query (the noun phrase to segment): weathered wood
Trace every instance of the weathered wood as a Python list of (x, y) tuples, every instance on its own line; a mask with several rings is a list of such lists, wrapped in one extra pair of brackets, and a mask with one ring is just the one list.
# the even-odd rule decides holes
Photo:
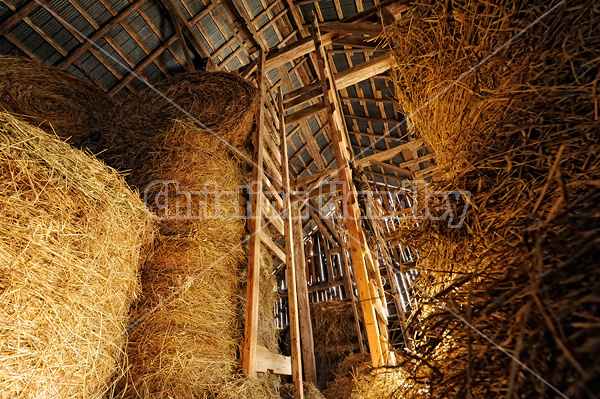
[(288, 304), (290, 320), (290, 328), (292, 360), (292, 374), (294, 386), (294, 399), (304, 399), (303, 387), (300, 333), (299, 309), (297, 291), (296, 254), (293, 232), (293, 218), (291, 214), (292, 210), (290, 196), (291, 198), (290, 178), (289, 174), (287, 148), (282, 92), (280, 87), (278, 99), (280, 122), (280, 131), (282, 160), (281, 167), (283, 179), (285, 206), (283, 214), (285, 237), (287, 283), (288, 283)]
[(351, 86), (364, 80), (387, 71), (392, 67), (392, 60), (389, 53), (385, 53), (385, 54), (338, 73), (335, 77), (335, 83), (338, 90)]
[(284, 109), (288, 110), (304, 103), (310, 100), (315, 99), (323, 95), (321, 87), (319, 86), (295, 98), (284, 103)]
[[(273, 69), (283, 65), (293, 60), (314, 52), (315, 49), (313, 40), (309, 37), (304, 38), (299, 40), (276, 51), (271, 52), (267, 58), (266, 65), (267, 70)], [(328, 34), (323, 36), (323, 41), (324, 45), (330, 44), (334, 34)]]
[[(259, 233), (261, 241), (266, 247), (268, 249), (278, 258), (283, 262), (287, 264), (288, 260), (286, 255), (283, 249), (275, 242), (273, 240), (270, 236), (266, 230)], [(284, 222), (284, 234), (285, 232), (285, 220)]]
[(294, 258), (296, 263), (297, 289), (299, 316), (301, 321), (300, 325), (303, 363), (305, 377), (306, 381), (317, 384), (316, 364), (314, 350), (314, 342), (309, 302), (306, 272), (306, 264), (303, 239), (303, 234), (302, 221), (297, 202), (292, 203), (293, 229), (294, 251)]
[(0, 35), (2, 35), (12, 28), (16, 24), (21, 21), (32, 12), (39, 6), (46, 3), (48, 0), (30, 0), (29, 2), (21, 7), (13, 14), (3, 22), (0, 26)]
[[(262, 158), (263, 154), (262, 147), (264, 131), (264, 111), (262, 105), (259, 112), (258, 127), (255, 139), (256, 146), (254, 159), (256, 163), (253, 170), (252, 211), (252, 215), (249, 221), (249, 230), (250, 236), (249, 243), (247, 293), (245, 328), (244, 343), (242, 357), (242, 370), (249, 378), (256, 378), (257, 337), (258, 327), (259, 304), (260, 250), (261, 239), (260, 232), (262, 225), (262, 186), (263, 165)], [(264, 60), (264, 54), (261, 50), (259, 73), (257, 81), (260, 92), (261, 104), (266, 100)]]
[(380, 24), (376, 24), (367, 22), (357, 22), (347, 23), (340, 21), (333, 21), (329, 22), (323, 22), (319, 24), (320, 30), (324, 32), (330, 32), (348, 34), (367, 35), (376, 37), (380, 35), (382, 31), (382, 27)]
[(286, 123), (290, 125), (302, 120), (310, 118), (313, 115), (324, 110), (325, 109), (325, 105), (323, 101), (320, 102), (290, 114), (286, 116)]
[(73, 51), (62, 62), (58, 64), (58, 67), (64, 69), (70, 65), (88, 50), (96, 42), (110, 32), (110, 30), (143, 5), (147, 0), (137, 0), (132, 3), (124, 10), (104, 25), (91, 36), (90, 39), (83, 42)]
[(361, 304), (366, 335), (368, 340), (372, 364), (375, 368), (385, 365), (390, 348), (383, 344), (382, 337), (387, 335), (387, 331), (382, 329), (376, 310), (379, 304), (371, 289), (373, 277), (369, 266), (373, 266), (366, 257), (370, 256), (364, 235), (358, 222), (360, 213), (357, 203), (356, 192), (352, 182), (351, 172), (348, 164), (350, 157), (347, 147), (344, 142), (344, 134), (348, 135), (345, 124), (334, 116), (336, 109), (340, 113), (337, 93), (338, 89), (323, 48), (319, 40), (320, 34), (318, 26), (315, 21), (314, 26), (314, 38), (317, 51), (318, 62), (322, 81), (330, 81), (328, 93), (324, 98), (327, 106), (331, 105), (327, 112), (328, 122), (332, 132), (332, 147), (338, 169), (338, 174), (344, 185), (344, 194), (343, 199), (345, 203), (342, 209), (349, 213), (345, 217), (348, 236), (348, 243)]
[(372, 155), (356, 160), (355, 163), (364, 167), (369, 165), (376, 161), (382, 162), (393, 158), (397, 156), (404, 150), (408, 148), (412, 148), (416, 149), (423, 145), (423, 139), (417, 139), (384, 151), (378, 152)]
[(257, 345), (256, 372), (266, 373), (270, 371), (271, 373), (282, 375), (292, 375), (292, 364), (291, 357), (273, 353), (265, 347), (261, 345)]

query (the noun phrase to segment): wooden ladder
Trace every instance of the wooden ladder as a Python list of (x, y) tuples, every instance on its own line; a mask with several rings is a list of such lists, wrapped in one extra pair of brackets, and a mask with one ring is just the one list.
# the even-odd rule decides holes
[[(251, 217), (249, 223), (249, 251), (245, 331), (242, 358), (242, 370), (248, 377), (255, 378), (257, 372), (271, 371), (275, 373), (292, 375), (295, 388), (295, 399), (303, 398), (302, 360), (304, 356), (306, 379), (316, 384), (316, 372), (312, 347), (312, 332), (308, 307), (308, 297), (306, 286), (306, 278), (302, 279), (302, 267), (296, 268), (297, 263), (304, 265), (302, 242), (302, 236), (298, 237), (295, 231), (293, 214), (299, 212), (292, 206), (291, 197), (285, 125), (283, 118), (283, 103), (281, 99), (275, 105), (268, 92), (265, 76), (265, 55), (261, 50), (257, 82), (260, 92), (260, 105), (257, 130), (254, 137), (253, 176), (249, 189), (251, 197)], [(286, 269), (291, 342), (291, 357), (275, 354), (258, 345), (259, 296), (261, 252), (264, 248), (280, 260)], [(303, 333), (303, 344), (301, 352), (300, 337), (301, 329)]]

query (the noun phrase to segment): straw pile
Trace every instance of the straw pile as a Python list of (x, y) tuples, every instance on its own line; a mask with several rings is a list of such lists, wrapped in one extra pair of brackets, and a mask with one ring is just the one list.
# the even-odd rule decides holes
[[(439, 167), (431, 190), (468, 191), (472, 196), (451, 201), (455, 211), (461, 209), (467, 200), (470, 205), (463, 228), (449, 229), (447, 220), (424, 220), (419, 228), (400, 234), (406, 245), (416, 245), (421, 257), (418, 266), (424, 271), (415, 285), (424, 305), (411, 319), (416, 341), (415, 353), (401, 356), (401, 367), (408, 372), (412, 387), (402, 390), (403, 398), (421, 397), (424, 390), (431, 397), (557, 397), (558, 393), (450, 314), (441, 304), (455, 311), (567, 397), (597, 397), (600, 378), (598, 306), (600, 281), (597, 203), (600, 199), (600, 117), (599, 112), (600, 40), (596, 32), (600, 22), (600, 12), (593, 2), (573, 0), (550, 9), (558, 1), (491, 2), (426, 0), (413, 6), (397, 24), (384, 32), (396, 65), (392, 73), (400, 106), (410, 118), (416, 133), (435, 149)], [(520, 31), (521, 35), (488, 59), (484, 59)], [(521, 31), (546, 11), (550, 12), (535, 25)], [(483, 64), (467, 76), (462, 75), (484, 58)], [(429, 210), (443, 196), (432, 199)], [(420, 211), (427, 205), (421, 196)]]
[(69, 139), (70, 143), (77, 147), (93, 146), (93, 142), (103, 133), (108, 125), (114, 106), (114, 101), (100, 89), (88, 82), (60, 69), (27, 59), (18, 57), (0, 56), (0, 108), (12, 114), (17, 114), (32, 124), (38, 125), (44, 130), (63, 139)]
[(157, 135), (171, 131), (177, 120), (181, 120), (196, 123), (196, 133), (201, 128), (209, 129), (203, 134), (215, 134), (235, 148), (244, 149), (249, 142), (255, 119), (255, 113), (258, 109), (259, 98), (257, 89), (237, 74), (221, 72), (194, 72), (179, 75), (173, 79), (162, 82), (156, 85), (154, 90), (150, 88), (126, 99), (116, 108), (115, 121), (109, 132), (102, 139), (100, 147), (107, 150), (99, 156), (110, 165), (120, 170), (127, 170), (136, 175), (138, 168), (145, 169), (143, 158), (147, 151), (154, 149), (147, 140), (153, 140)]
[[(126, 398), (148, 397), (159, 398), (231, 398), (236, 397), (263, 398), (276, 397), (279, 381), (271, 377), (250, 381), (239, 376), (239, 346), (242, 341), (243, 327), (242, 318), (245, 295), (243, 284), (247, 259), (245, 240), (245, 213), (246, 201), (238, 187), (248, 183), (250, 175), (245, 163), (224, 143), (176, 109), (169, 109), (162, 98), (151, 92), (146, 92), (127, 100), (107, 142), (116, 146), (101, 154), (109, 162), (131, 170), (127, 180), (142, 191), (149, 209), (159, 218), (159, 235), (153, 257), (145, 264), (142, 281), (143, 295), (131, 317), (138, 322), (132, 332), (127, 349), (130, 367), (114, 396)], [(234, 74), (187, 74), (157, 87), (166, 95), (235, 145), (245, 142), (254, 128), (256, 90)], [(273, 262), (265, 259), (263, 277), (265, 298), (261, 302), (266, 325), (262, 325), (263, 344), (273, 350), (277, 349), (273, 311), (275, 283), (271, 274)]]
[(40, 130), (5, 113), (0, 113), (0, 382), (4, 398), (102, 398), (109, 388), (113, 375), (123, 360), (123, 346), (127, 337), (125, 331), (130, 304), (139, 292), (138, 269), (142, 247), (151, 240), (152, 230), (150, 218), (138, 197), (127, 188), (121, 177), (101, 163)]
[(346, 301), (324, 301), (311, 304), (311, 315), (313, 319), (313, 332), (318, 380), (319, 387), (323, 390), (329, 381), (333, 380), (334, 376), (338, 371), (339, 365), (347, 356), (360, 350), (353, 311), (350, 302)]

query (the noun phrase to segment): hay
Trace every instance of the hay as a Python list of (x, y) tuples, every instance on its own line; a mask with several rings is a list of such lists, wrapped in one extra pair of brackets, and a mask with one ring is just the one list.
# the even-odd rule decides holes
[(98, 148), (107, 150), (100, 155), (108, 164), (121, 170), (131, 170), (134, 175), (139, 167), (143, 169), (143, 158), (148, 151), (153, 151), (147, 142), (159, 135), (172, 130), (174, 122), (180, 120), (196, 124), (196, 131), (200, 132), (202, 127), (189, 117), (190, 115), (213, 132), (203, 131), (207, 135), (215, 133), (232, 146), (244, 150), (249, 141), (254, 125), (259, 100), (258, 89), (235, 73), (215, 72), (182, 73), (173, 79), (159, 83), (154, 87), (162, 94), (150, 89), (126, 98), (117, 108), (113, 126), (100, 143)]
[(311, 304), (311, 314), (313, 321), (313, 334), (314, 340), (318, 382), (319, 388), (324, 389), (329, 381), (333, 380), (334, 376), (338, 371), (340, 363), (350, 354), (360, 351), (353, 310), (349, 301), (324, 301)]
[[(242, 317), (245, 295), (243, 284), (247, 262), (246, 245), (241, 245), (245, 236), (245, 214), (246, 200), (238, 188), (248, 183), (250, 176), (247, 166), (220, 140), (180, 114), (166, 114), (150, 95), (141, 95), (127, 104), (136, 103), (141, 113), (121, 122), (113, 131), (123, 128), (125, 134), (111, 144), (133, 143), (139, 140), (140, 148), (110, 148), (105, 154), (120, 154), (115, 160), (133, 170), (126, 179), (146, 195), (148, 208), (157, 216), (160, 234), (153, 258), (144, 266), (142, 298), (131, 319), (138, 320), (180, 288), (185, 288), (133, 328), (127, 349), (130, 366), (115, 396), (125, 398), (143, 397), (164, 398), (229, 398), (233, 397), (266, 398), (277, 396), (278, 377), (264, 376), (253, 382), (239, 375), (239, 354), (243, 331)], [(228, 74), (196, 74), (183, 77), (207, 77), (193, 88), (195, 99), (188, 98), (190, 88), (177, 79), (166, 91), (173, 99), (204, 113), (200, 101), (213, 101), (216, 108), (206, 107), (210, 112), (202, 115), (216, 117), (211, 112), (220, 114), (217, 122), (210, 125), (214, 130), (229, 132), (232, 138), (250, 134), (255, 116), (255, 108), (219, 108), (216, 82), (231, 80)], [(264, 257), (260, 313), (263, 319), (259, 327), (262, 344), (273, 350), (277, 348), (273, 310), (274, 302), (273, 261)], [(238, 78), (234, 77), (231, 89), (234, 94), (250, 85), (233, 87)], [(238, 104), (245, 104), (243, 97)]]
[[(303, 391), (305, 399), (326, 399), (323, 395), (312, 383), (308, 382), (303, 382)], [(284, 384), (281, 386), (280, 395), (281, 399), (293, 399), (295, 390), (293, 384)]]
[(151, 314), (133, 329), (127, 349), (131, 369), (128, 374), (128, 387), (124, 397), (185, 398), (213, 397), (238, 368), (237, 351), (240, 338), (238, 321), (239, 291), (238, 268), (244, 257), (243, 247), (232, 251), (229, 247), (207, 242), (199, 243), (192, 239), (161, 236), (157, 242), (153, 258), (145, 265), (142, 277), (143, 297), (132, 316), (132, 320), (138, 320), (176, 290), (184, 287), (182, 292)]
[[(439, 164), (431, 190), (463, 190), (471, 193), (470, 206), (463, 228), (449, 230), (447, 221), (424, 220), (419, 227), (399, 234), (406, 245), (416, 245), (421, 257), (416, 266), (423, 271), (415, 284), (429, 292), (422, 295), (423, 307), (412, 319), (416, 342), (415, 354), (401, 356), (401, 367), (409, 373), (413, 386), (401, 394), (406, 398), (421, 397), (424, 390), (431, 397), (555, 397), (557, 393), (484, 340), (429, 298), (433, 294), (569, 397), (594, 397), (599, 379), (597, 305), (600, 279), (597, 204), (600, 197), (600, 134), (598, 84), (600, 65), (600, 40), (595, 32), (600, 23), (600, 14), (592, 3), (581, 1), (566, 2), (436, 99), (435, 95), (554, 5), (542, 0), (526, 2), (425, 1), (417, 4), (384, 36), (393, 49), (393, 78), (400, 107), (411, 119), (415, 134), (432, 146)], [(421, 212), (426, 203), (420, 200)]]
[(141, 247), (151, 239), (152, 229), (149, 217), (137, 195), (130, 191), (119, 176), (100, 162), (60, 141), (44, 132), (5, 113), (0, 113), (0, 382), (4, 397), (17, 398), (101, 398), (109, 388), (111, 379), (123, 357), (124, 331), (131, 302), (139, 292), (138, 269)]
[(80, 79), (65, 71), (29, 59), (5, 56), (0, 56), (0, 111), (3, 107), (8, 112), (16, 115), (32, 124), (38, 125), (44, 130), (65, 139), (77, 147), (94, 146), (94, 142), (105, 131), (110, 120), (114, 105), (114, 101), (101, 90), (87, 81)]
[(404, 398), (399, 393), (402, 388), (406, 383), (406, 379), (398, 368), (382, 369), (373, 369), (371, 363), (369, 355), (357, 354), (352, 354), (341, 361), (335, 380), (329, 383), (327, 388), (323, 393), (327, 399), (377, 399), (392, 398), (397, 399)]

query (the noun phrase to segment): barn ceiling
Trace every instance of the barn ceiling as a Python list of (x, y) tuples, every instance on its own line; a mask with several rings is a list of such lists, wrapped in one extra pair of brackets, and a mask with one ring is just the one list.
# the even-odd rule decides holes
[[(276, 0), (270, 3), (265, 0), (0, 0), (0, 53), (26, 56), (61, 68), (90, 81), (118, 99), (145, 89), (147, 85), (172, 76), (190, 68), (230, 71), (238, 71), (247, 76), (252, 72), (260, 48), (270, 52), (289, 48), (306, 36), (314, 17), (320, 22), (349, 21), (372, 10), (379, 2), (364, 0)], [(408, 137), (404, 123), (395, 128), (404, 118), (393, 100), (393, 88), (384, 72), (343, 88), (339, 92), (353, 150), (359, 158), (390, 149), (406, 142)], [(331, 139), (319, 112), (288, 127), (288, 149), (291, 173), (298, 178), (304, 178), (334, 166), (334, 157), (329, 144)], [(385, 52), (371, 36), (354, 34), (326, 45), (327, 53), (335, 73), (340, 73), (379, 57)], [(281, 85), (284, 93), (315, 83), (316, 77), (313, 61), (308, 55), (267, 71), (267, 80), (274, 92)], [(409, 161), (401, 153), (388, 161), (369, 165), (367, 169), (373, 183), (385, 186), (398, 186), (399, 182), (415, 173), (432, 168), (428, 157), (405, 168), (397, 166)], [(374, 12), (370, 19), (375, 22), (378, 17)], [(417, 155), (424, 156), (428, 153), (424, 150)]]

